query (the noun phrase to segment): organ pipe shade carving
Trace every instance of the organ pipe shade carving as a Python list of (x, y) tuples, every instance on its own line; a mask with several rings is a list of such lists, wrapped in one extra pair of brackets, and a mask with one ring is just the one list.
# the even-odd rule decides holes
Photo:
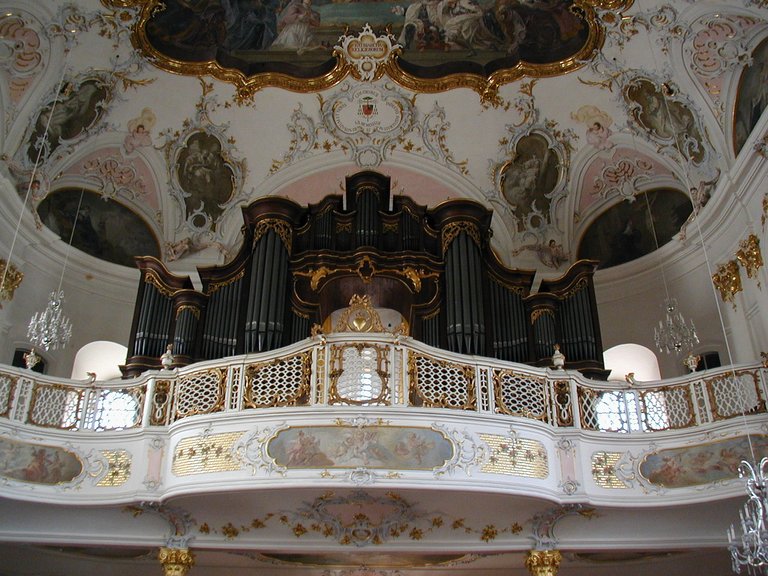
[[(309, 338), (313, 326), (325, 326), (334, 312), (348, 309), (353, 296), (366, 298), (372, 309), (388, 309), (398, 312), (410, 337), (446, 350), (541, 366), (549, 365), (554, 343), (561, 345), (568, 362), (566, 366), (597, 377), (604, 377), (601, 342), (592, 278), (597, 263), (579, 260), (560, 278), (542, 281), (538, 293), (531, 293), (536, 271), (511, 269), (502, 264), (490, 247), (492, 211), (474, 201), (456, 199), (431, 208), (420, 206), (404, 194), (392, 195), (389, 178), (370, 170), (347, 176), (344, 195), (331, 195), (307, 207), (280, 196), (262, 196), (243, 209), (242, 246), (225, 265), (197, 268), (203, 289), (195, 291), (189, 278), (172, 275), (158, 259), (149, 256), (136, 259), (141, 275), (124, 374), (132, 377), (147, 369), (160, 369), (160, 357), (168, 344), (173, 344), (176, 367), (198, 361), (271, 350)], [(458, 393), (445, 407), (457, 408), (474, 405), (474, 391)], [(443, 404), (424, 389), (418, 392), (421, 402)]]

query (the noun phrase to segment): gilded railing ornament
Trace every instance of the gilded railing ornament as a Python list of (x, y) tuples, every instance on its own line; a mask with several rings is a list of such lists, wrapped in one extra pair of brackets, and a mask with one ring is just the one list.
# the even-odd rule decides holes
[(735, 309), (735, 303), (734, 298), (736, 294), (742, 290), (742, 286), (739, 268), (736, 260), (731, 260), (726, 264), (719, 267), (716, 273), (713, 274), (712, 279), (715, 286), (719, 291), (723, 302), (732, 302)]
[(23, 279), (23, 273), (17, 270), (14, 266), (3, 259), (0, 259), (0, 309), (2, 309), (2, 301), (8, 301), (12, 300), (15, 291), (19, 286)]
[(532, 550), (528, 552), (525, 563), (526, 568), (532, 576), (556, 576), (558, 572), (560, 564), (562, 560), (562, 554), (557, 550)]

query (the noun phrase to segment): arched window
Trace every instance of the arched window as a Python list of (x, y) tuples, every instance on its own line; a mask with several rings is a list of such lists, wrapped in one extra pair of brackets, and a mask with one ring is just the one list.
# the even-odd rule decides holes
[(83, 346), (76, 354), (70, 378), (80, 380), (89, 378), (88, 372), (95, 373), (98, 380), (108, 380), (121, 377), (119, 364), (124, 363), (127, 355), (127, 348), (115, 342), (103, 341), (95, 341)]
[(636, 381), (652, 381), (660, 379), (660, 372), (657, 357), (653, 351), (641, 345), (630, 343), (615, 346), (605, 351), (603, 356), (605, 367), (611, 370), (608, 381), (625, 381), (627, 374), (633, 374)]
[(649, 428), (658, 429), (666, 429), (669, 424), (665, 397), (657, 393), (646, 394), (641, 402), (636, 391), (626, 389), (626, 381), (637, 382), (660, 380), (660, 372), (657, 358), (653, 351), (641, 345), (629, 343), (616, 346), (604, 352), (604, 361), (606, 368), (612, 369), (608, 380), (625, 383), (620, 390), (603, 392), (595, 402), (594, 407), (599, 430), (622, 432), (638, 432)]

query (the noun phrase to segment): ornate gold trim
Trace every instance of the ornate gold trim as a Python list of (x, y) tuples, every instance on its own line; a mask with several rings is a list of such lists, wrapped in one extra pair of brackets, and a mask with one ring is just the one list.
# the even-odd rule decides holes
[(226, 286), (243, 278), (244, 276), (245, 270), (241, 269), (238, 273), (227, 279), (209, 284), (207, 288), (206, 295), (210, 296), (221, 288)]
[(379, 315), (374, 308), (371, 301), (370, 296), (354, 294), (351, 298), (348, 307), (342, 312), (336, 325), (333, 330), (335, 332), (385, 332)]
[(190, 569), (195, 563), (195, 554), (186, 548), (176, 548), (160, 547), (158, 555), (158, 560), (163, 568), (164, 572), (164, 576), (185, 576)]
[(12, 263), (8, 263), (5, 259), (0, 259), (0, 309), (2, 309), (2, 301), (11, 301), (13, 298), (15, 290), (17, 289), (23, 280), (24, 274), (17, 269)]
[(441, 243), (442, 253), (445, 254), (449, 246), (461, 232), (466, 232), (479, 248), (481, 246), (481, 236), (479, 228), (475, 223), (463, 221), (450, 223), (443, 227)]
[[(605, 31), (595, 9), (614, 11), (626, 10), (632, 4), (632, 0), (575, 0), (571, 9), (581, 12), (588, 30), (585, 42), (580, 50), (567, 59), (545, 64), (536, 64), (520, 61), (514, 67), (503, 68), (489, 74), (467, 72), (447, 75), (436, 78), (421, 78), (403, 71), (399, 61), (403, 56), (400, 47), (395, 45), (383, 61), (378, 62), (372, 77), (363, 77), (355, 61), (347, 59), (350, 55), (338, 46), (330, 57), (336, 60), (333, 68), (324, 75), (310, 78), (298, 78), (285, 73), (269, 72), (248, 76), (238, 70), (223, 67), (213, 60), (202, 62), (185, 62), (171, 58), (153, 47), (146, 33), (146, 25), (156, 10), (163, 6), (162, 0), (101, 0), (106, 5), (137, 8), (141, 11), (130, 38), (134, 47), (156, 66), (172, 73), (202, 77), (208, 75), (234, 85), (236, 89), (236, 100), (241, 103), (250, 101), (256, 92), (263, 88), (272, 86), (300, 93), (320, 92), (334, 86), (350, 75), (358, 80), (375, 81), (386, 75), (405, 88), (420, 93), (437, 93), (458, 88), (469, 88), (478, 93), (483, 104), (500, 105), (499, 88), (524, 76), (536, 78), (562, 75), (584, 67), (605, 42)], [(619, 16), (614, 14), (611, 19), (615, 21)]]
[(531, 311), (530, 319), (531, 325), (535, 324), (541, 316), (546, 315), (550, 315), (553, 319), (555, 315), (554, 311), (548, 308), (538, 308)]
[[(759, 377), (757, 371), (742, 370), (728, 373), (704, 380), (706, 392), (710, 403), (713, 421), (717, 421), (732, 418), (738, 414), (734, 413), (728, 415), (724, 415), (720, 413), (714, 390), (713, 384), (726, 378), (730, 375), (736, 378), (747, 375), (752, 377), (753, 381), (755, 397), (759, 403), (747, 413), (765, 413), (766, 409), (766, 402), (763, 400), (759, 384)], [(740, 411), (738, 415), (743, 414)]]
[[(740, 242), (740, 248), (735, 255), (738, 261), (746, 271), (747, 275), (750, 279), (757, 277), (759, 269), (763, 266), (763, 260), (760, 248), (760, 242), (758, 237), (753, 233)], [(760, 285), (758, 280), (758, 286)]]
[(293, 229), (288, 223), (283, 220), (275, 218), (266, 218), (256, 223), (254, 230), (253, 245), (255, 245), (267, 231), (272, 230), (279, 236), (289, 254), (291, 254)]
[(326, 266), (321, 266), (316, 269), (310, 269), (306, 271), (293, 271), (294, 276), (310, 278), (310, 287), (313, 291), (317, 292), (323, 279), (331, 275), (339, 273), (356, 273), (365, 284), (370, 283), (376, 274), (394, 274), (410, 281), (413, 287), (413, 292), (417, 293), (421, 291), (423, 279), (436, 278), (440, 275), (435, 272), (427, 272), (423, 269), (418, 269), (408, 266), (401, 269), (393, 268), (379, 269), (369, 255), (363, 255), (354, 267), (348, 267), (330, 268)]
[(562, 556), (561, 552), (557, 550), (532, 550), (527, 553), (525, 564), (526, 568), (532, 576), (556, 576), (558, 572)]
[[(245, 370), (245, 385), (243, 397), (243, 408), (295, 407), (308, 404), (311, 384), (311, 365), (312, 359), (311, 352), (305, 352), (293, 356), (260, 363), (254, 363), (247, 366)], [(291, 378), (293, 382), (298, 381), (298, 385), (294, 393), (284, 401), (280, 401), (275, 393), (272, 397), (271, 402), (265, 404), (254, 401), (253, 396), (253, 382), (259, 372), (265, 368), (285, 363), (298, 357), (301, 362), (301, 372), (292, 374)]]
[(178, 318), (181, 313), (186, 310), (189, 310), (194, 317), (198, 320), (200, 319), (200, 309), (198, 306), (194, 306), (189, 304), (182, 304), (177, 308), (176, 313), (176, 318)]
[(742, 286), (739, 268), (736, 260), (731, 260), (726, 264), (719, 267), (716, 273), (712, 274), (712, 280), (715, 287), (719, 290), (721, 297), (724, 302), (732, 302), (735, 308), (735, 303), (734, 299), (736, 294), (742, 290)]
[[(356, 344), (332, 345), (330, 349), (329, 378), (330, 378), (329, 399), (329, 404), (348, 404), (360, 406), (389, 404), (389, 383), (390, 371), (389, 366), (388, 347), (373, 344), (355, 343)], [(349, 348), (356, 349), (360, 356), (364, 349), (374, 350), (376, 354), (376, 366), (375, 371), (381, 380), (381, 389), (378, 395), (364, 400), (355, 400), (341, 395), (338, 390), (338, 382), (344, 371), (344, 351)]]
[[(225, 385), (227, 370), (226, 368), (212, 368), (207, 370), (195, 372), (188, 374), (178, 382), (174, 393), (176, 400), (175, 420), (176, 420), (199, 414), (210, 414), (222, 411), (224, 407), (226, 394)], [(215, 384), (217, 388), (217, 399), (213, 406), (206, 410), (198, 408), (194, 408), (184, 413), (179, 412), (177, 404), (181, 386), (185, 384), (194, 384), (193, 380), (201, 374), (207, 375), (212, 374), (218, 378)]]
[(169, 298), (173, 297), (177, 291), (173, 291), (163, 282), (155, 271), (151, 269), (145, 269), (144, 279), (145, 283), (155, 286), (158, 291), (163, 295)]
[(150, 412), (150, 425), (155, 426), (164, 426), (168, 424), (168, 417), (172, 399), (171, 394), (172, 381), (164, 380), (158, 380), (155, 385), (152, 398), (149, 400), (152, 404), (152, 408)]
[(0, 417), (6, 418), (9, 417), (11, 408), (14, 403), (15, 392), (18, 381), (18, 376), (12, 376), (9, 374), (0, 373), (0, 379), (7, 379), (9, 383), (8, 386), (7, 402), (4, 409), (0, 414)]
[[(40, 392), (43, 389), (47, 389), (60, 390), (65, 392), (65, 404), (66, 402), (66, 396), (70, 393), (74, 394), (77, 398), (75, 413), (79, 414), (82, 409), (83, 398), (85, 390), (59, 384), (43, 384), (35, 383), (31, 393), (31, 400), (28, 412), (27, 422), (34, 425), (46, 428), (52, 428), (64, 430), (73, 430), (77, 428), (77, 424), (76, 420), (71, 426), (62, 426), (61, 423), (57, 424), (46, 424), (38, 422), (34, 419), (34, 415), (37, 405)], [(64, 416), (66, 412), (62, 411), (60, 418)]]
[[(409, 398), (411, 406), (420, 406), (430, 408), (442, 408), (466, 410), (476, 410), (476, 388), (474, 378), (475, 373), (473, 367), (437, 359), (421, 354), (408, 354), (408, 371), (410, 379)], [(460, 373), (466, 381), (466, 402), (460, 406), (451, 406), (445, 393), (435, 402), (425, 397), (420, 388), (417, 363), (420, 358), (438, 365)]]
[[(512, 370), (494, 369), (492, 378), (493, 380), (493, 389), (497, 410), (503, 414), (538, 420), (542, 422), (548, 422), (547, 408), (549, 405), (548, 391), (546, 386), (547, 380), (544, 378), (537, 378), (527, 375), (517, 374)], [(522, 412), (511, 410), (506, 404), (503, 397), (502, 390), (503, 383), (502, 379), (505, 375), (514, 377), (517, 376), (524, 378), (529, 381), (535, 381), (541, 388), (544, 398), (542, 402), (544, 410), (541, 414), (534, 414), (529, 409)], [(526, 387), (530, 390), (530, 385)]]

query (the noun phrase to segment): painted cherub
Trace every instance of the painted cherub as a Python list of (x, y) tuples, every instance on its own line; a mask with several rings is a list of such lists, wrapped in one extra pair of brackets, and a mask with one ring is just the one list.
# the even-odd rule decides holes
[(612, 133), (610, 127), (612, 123), (612, 119), (607, 113), (592, 105), (585, 105), (580, 107), (577, 111), (571, 113), (571, 118), (576, 121), (587, 125), (586, 138), (588, 143), (599, 150), (606, 150), (610, 148), (614, 145), (610, 140)]

